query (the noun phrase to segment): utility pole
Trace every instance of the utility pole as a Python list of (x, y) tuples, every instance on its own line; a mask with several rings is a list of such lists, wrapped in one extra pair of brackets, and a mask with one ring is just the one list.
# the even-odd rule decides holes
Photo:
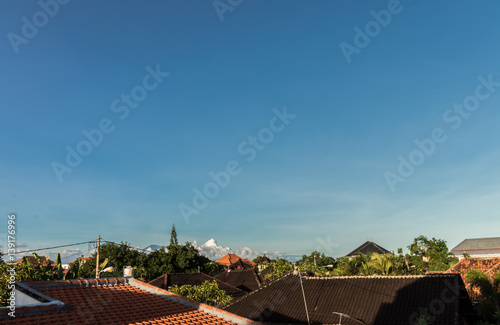
[(102, 236), (98, 235), (97, 245), (97, 249), (96, 264), (96, 279), (100, 278), (99, 277), (99, 258), (100, 242), (101, 237)]

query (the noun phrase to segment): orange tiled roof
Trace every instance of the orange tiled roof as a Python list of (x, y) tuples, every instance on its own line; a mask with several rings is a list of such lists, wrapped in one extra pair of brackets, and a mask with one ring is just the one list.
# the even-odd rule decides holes
[(479, 296), (479, 291), (471, 289), (470, 284), (466, 277), (468, 271), (475, 269), (479, 270), (483, 272), (490, 277), (500, 270), (500, 258), (492, 258), (469, 257), (462, 259), (446, 271), (446, 273), (456, 273), (461, 275), (462, 279), (466, 286), (468, 292), (472, 299), (476, 300)]
[(244, 259), (235, 254), (228, 254), (224, 256), (216, 261), (218, 263), (228, 266), (234, 263), (238, 262), (238, 260), (244, 261), (246, 263), (252, 266), (253, 266), (257, 265), (251, 261), (247, 259)]
[(468, 257), (461, 260), (445, 272), (448, 273), (458, 273), (462, 275), (462, 278), (464, 278), (468, 270), (477, 269), (485, 273), (495, 266), (500, 263), (500, 258), (486, 258)]
[(0, 307), (0, 319), (2, 323), (9, 324), (45, 325), (52, 324), (101, 324), (112, 325), (117, 324), (158, 325), (162, 324), (177, 325), (193, 325), (197, 324), (218, 325), (245, 324), (255, 324), (255, 322), (220, 309), (196, 302), (162, 289), (131, 278), (107, 278), (103, 279), (30, 282), (16, 284), (17, 289), (26, 292), (31, 291), (31, 297), (35, 293), (43, 305), (20, 307), (16, 308), (16, 318), (8, 316), (9, 309)]
[[(48, 259), (44, 256), (40, 256), (40, 259), (43, 266), (44, 266), (47, 264), (47, 260), (49, 264), (55, 266), (56, 264), (55, 262), (49, 259)], [(37, 263), (37, 262), (34, 256), (23, 256), (32, 263), (34, 264)], [(23, 258), (19, 259), (13, 263), (18, 264), (22, 262), (23, 260)]]

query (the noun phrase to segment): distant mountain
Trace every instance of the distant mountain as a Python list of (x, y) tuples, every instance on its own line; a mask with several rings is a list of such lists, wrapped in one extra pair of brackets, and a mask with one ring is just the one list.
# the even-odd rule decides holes
[(237, 250), (232, 250), (231, 248), (218, 245), (215, 239), (210, 239), (205, 243), (200, 246), (199, 247), (196, 241), (193, 242), (193, 246), (203, 255), (207, 257), (212, 260), (216, 260), (230, 253), (236, 254), (242, 258), (251, 260), (261, 254), (257, 251), (255, 251), (247, 247), (242, 248)]
[[(192, 245), (203, 255), (214, 261), (230, 253), (235, 254), (243, 258), (251, 260), (260, 255), (263, 255), (259, 251), (255, 251), (248, 247), (244, 247), (236, 250), (234, 250), (229, 247), (224, 247), (217, 244), (216, 240), (212, 238), (203, 244), (199, 246), (195, 240)], [(266, 251), (262, 252), (267, 256), (271, 258), (275, 258), (278, 256), (283, 257), (281, 253), (276, 251), (277, 252), (272, 253)], [(161, 245), (150, 245), (143, 249), (147, 251), (147, 253), (161, 248)]]
[(163, 246), (159, 245), (150, 245), (142, 249), (146, 251), (146, 253), (149, 253), (159, 249)]

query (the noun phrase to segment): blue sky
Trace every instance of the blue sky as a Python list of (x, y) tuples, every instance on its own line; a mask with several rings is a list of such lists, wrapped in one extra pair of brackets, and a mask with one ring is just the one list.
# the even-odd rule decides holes
[[(317, 249), (333, 256), (342, 256), (368, 239), (390, 250), (408, 246), (419, 234), (446, 240), (450, 248), (466, 238), (499, 236), (500, 176), (498, 134), (500, 121), (499, 10), (498, 2), (348, 1), (147, 1), (39, 1), (3, 1), (0, 5), (0, 91), (1, 97), (0, 124), (0, 211), (5, 216), (0, 249), (6, 250), (7, 214), (17, 213), (16, 242), (31, 249), (92, 240), (100, 234), (106, 241), (127, 241), (137, 247), (168, 243), (171, 225), (175, 222), (180, 241), (203, 242), (214, 237), (222, 246), (243, 247), (301, 255)], [(233, 173), (216, 184), (209, 173), (227, 172), (228, 162)], [(66, 161), (68, 150), (82, 151), (81, 160)], [(203, 195), (206, 186), (211, 197), (193, 204), (198, 189)], [(94, 135), (94, 145), (84, 136), (85, 130)], [(420, 150), (415, 141), (428, 145)]]

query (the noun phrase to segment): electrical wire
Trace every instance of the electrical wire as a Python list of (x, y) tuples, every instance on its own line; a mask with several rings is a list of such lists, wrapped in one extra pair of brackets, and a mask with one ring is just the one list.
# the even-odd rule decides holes
[[(67, 247), (85, 244), (92, 243), (96, 242), (94, 241), (89, 241), (85, 242), (77, 243), (73, 244), (63, 245), (51, 247), (35, 249), (22, 251), (16, 251), (15, 254), (19, 254), (31, 252), (46, 250), (57, 248)], [(2, 252), (2, 255), (9, 255), (9, 254)]]
[(101, 240), (101, 242), (111, 243), (117, 245), (124, 245), (129, 248), (140, 251), (147, 252), (152, 252), (149, 250), (141, 249), (128, 245), (121, 243), (112, 242), (112, 241)]

